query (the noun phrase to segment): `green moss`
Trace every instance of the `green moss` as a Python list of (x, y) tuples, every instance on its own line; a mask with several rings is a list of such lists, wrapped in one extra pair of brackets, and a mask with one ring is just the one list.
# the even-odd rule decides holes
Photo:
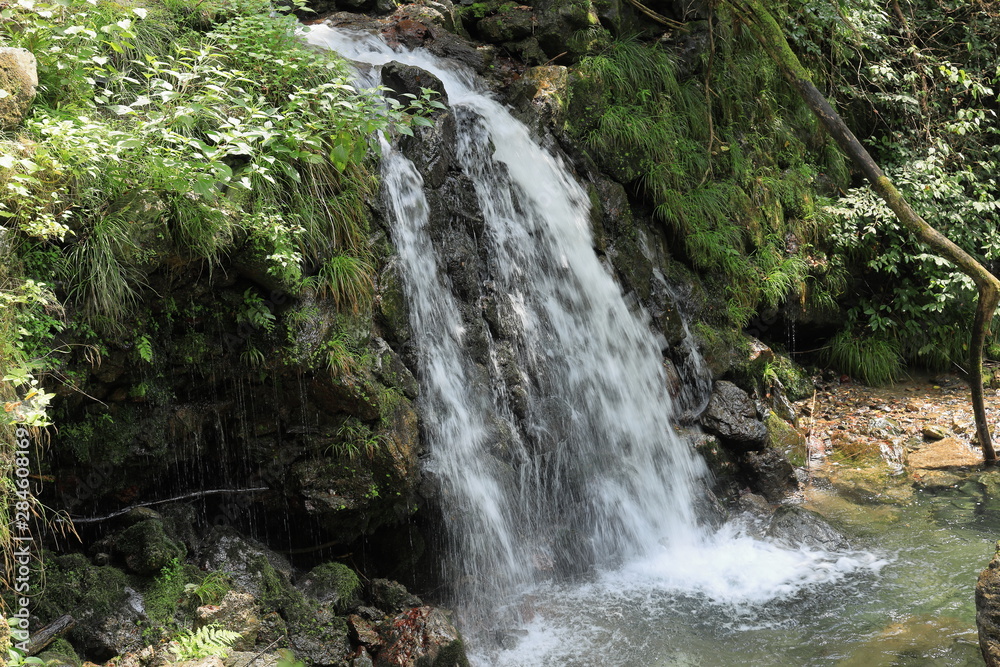
[(183, 544), (176, 542), (167, 536), (162, 521), (158, 519), (150, 519), (138, 523), (122, 531), (115, 539), (115, 550), (122, 555), (130, 569), (139, 574), (150, 574), (161, 571), (186, 556), (186, 549)]
[(771, 364), (773, 372), (784, 388), (787, 397), (792, 401), (798, 401), (812, 396), (815, 389), (812, 379), (807, 371), (786, 356), (776, 355)]
[(734, 328), (722, 327), (714, 327), (704, 322), (696, 322), (692, 328), (692, 332), (696, 337), (702, 355), (712, 372), (714, 377), (720, 377), (730, 370), (738, 360), (746, 358), (749, 352), (749, 342), (742, 332)]
[(190, 572), (179, 558), (174, 558), (165, 565), (144, 591), (144, 600), (150, 627), (148, 629), (151, 633), (170, 632), (178, 625), (176, 617), (181, 605)]
[(68, 665), (74, 667), (81, 667), (82, 661), (71, 644), (66, 639), (59, 637), (38, 657), (51, 667), (56, 667), (64, 665)]
[(134, 584), (124, 572), (112, 566), (95, 566), (82, 553), (56, 557), (48, 556), (46, 560), (45, 594), (37, 597), (35, 613), (43, 624), (50, 622), (71, 610), (78, 618), (101, 617), (127, 604), (128, 594), (126, 589)]
[(344, 612), (358, 602), (358, 596), (361, 584), (357, 574), (349, 567), (340, 563), (332, 562), (315, 567), (309, 574), (308, 579), (312, 582), (309, 590), (317, 593), (324, 592), (335, 593), (336, 599), (335, 606), (338, 611)]
[(808, 455), (805, 437), (793, 426), (777, 416), (774, 412), (770, 412), (766, 420), (767, 432), (766, 445), (784, 453), (793, 466), (802, 467), (806, 465)]
[(440, 648), (436, 658), (432, 661), (425, 657), (418, 658), (417, 663), (417, 667), (469, 667), (470, 663), (466, 655), (464, 643), (461, 639), (457, 639)]

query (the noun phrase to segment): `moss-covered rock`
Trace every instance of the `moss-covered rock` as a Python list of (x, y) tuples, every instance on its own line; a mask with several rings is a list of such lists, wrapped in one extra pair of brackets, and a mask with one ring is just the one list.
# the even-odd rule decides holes
[(123, 531), (114, 538), (114, 545), (117, 555), (123, 558), (129, 569), (136, 574), (153, 574), (159, 572), (175, 559), (182, 559), (187, 555), (184, 545), (173, 540), (166, 534), (162, 520), (152, 519), (137, 523)]
[(338, 612), (345, 612), (360, 602), (359, 596), (361, 585), (358, 575), (349, 567), (340, 563), (330, 562), (313, 568), (301, 581), (298, 585), (299, 589), (308, 597), (322, 604), (333, 606)]
[(705, 322), (697, 322), (692, 327), (692, 332), (695, 336), (700, 351), (714, 378), (724, 377), (734, 366), (747, 360), (750, 349), (750, 341), (743, 333), (735, 329), (712, 326)]
[(71, 611), (77, 624), (69, 633), (68, 637), (88, 658), (99, 661), (139, 648), (143, 643), (140, 626), (142, 599), (137, 591), (138, 583), (129, 578), (124, 572), (114, 567), (93, 565), (82, 553), (46, 558), (45, 595), (38, 597), (34, 612), (44, 625)]
[(806, 439), (804, 435), (792, 425), (782, 419), (773, 412), (770, 412), (764, 421), (767, 428), (766, 447), (782, 452), (793, 466), (802, 467), (806, 465), (808, 456)]
[(892, 475), (887, 465), (882, 464), (863, 468), (838, 468), (830, 474), (829, 479), (836, 490), (843, 495), (857, 502), (884, 504), (893, 504), (905, 502), (912, 498), (914, 491), (907, 477)]
[(811, 377), (807, 371), (788, 357), (784, 355), (776, 354), (771, 365), (773, 372), (781, 384), (788, 399), (792, 401), (798, 401), (812, 396), (815, 388)]
[[(83, 662), (76, 652), (72, 645), (66, 640), (62, 638), (57, 638), (47, 649), (38, 656), (49, 667), (81, 667)], [(0, 643), (0, 649), (2, 649), (2, 643)]]
[(485, 41), (497, 44), (519, 41), (532, 35), (537, 25), (535, 15), (528, 6), (502, 6), (501, 10), (495, 14), (485, 17), (476, 24), (478, 34)]
[(35, 95), (35, 90), (38, 85), (37, 64), (34, 55), (26, 49), (20, 48), (1, 47), (0, 52), (0, 110), (0, 130), (9, 130), (19, 125), (23, 119)]

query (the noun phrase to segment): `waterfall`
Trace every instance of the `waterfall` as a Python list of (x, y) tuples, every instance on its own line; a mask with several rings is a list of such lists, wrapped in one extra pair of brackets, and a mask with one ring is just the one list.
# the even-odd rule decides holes
[(481, 289), (508, 316), (500, 331), (487, 330), (488, 350), (472, 350), (462, 304), (431, 234), (431, 215), (420, 173), (403, 154), (383, 142), (383, 182), (408, 298), (421, 386), (420, 406), (430, 451), (427, 470), (438, 478), (450, 549), (445, 578), (456, 586), (454, 603), (465, 627), (497, 627), (517, 623), (517, 593), (562, 575), (615, 570), (626, 564), (675, 586), (731, 598), (751, 568), (788, 570), (742, 586), (744, 595), (756, 596), (762, 586), (775, 590), (803, 579), (823, 559), (815, 554), (782, 560), (773, 544), (762, 547), (731, 532), (720, 536), (699, 525), (694, 505), (707, 472), (703, 463), (675, 433), (660, 341), (642, 311), (628, 305), (619, 286), (593, 250), (589, 221), (589, 198), (561, 159), (539, 146), (526, 128), (488, 94), (469, 70), (421, 51), (395, 51), (376, 38), (315, 25), (306, 38), (353, 60), (378, 67), (392, 60), (427, 70), (442, 80), (457, 127), (456, 166), (472, 186), (482, 218), (480, 254), (485, 257)]

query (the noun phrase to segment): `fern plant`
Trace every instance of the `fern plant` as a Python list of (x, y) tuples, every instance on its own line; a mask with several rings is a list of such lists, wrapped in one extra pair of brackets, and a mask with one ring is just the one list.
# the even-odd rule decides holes
[(200, 583), (189, 583), (185, 585), (185, 594), (198, 599), (199, 603), (203, 605), (210, 604), (218, 604), (231, 588), (231, 580), (228, 572), (214, 571), (208, 574)]
[(178, 661), (195, 660), (213, 656), (226, 657), (233, 644), (242, 636), (238, 633), (228, 630), (213, 624), (201, 628), (196, 631), (186, 631), (177, 636), (171, 648)]

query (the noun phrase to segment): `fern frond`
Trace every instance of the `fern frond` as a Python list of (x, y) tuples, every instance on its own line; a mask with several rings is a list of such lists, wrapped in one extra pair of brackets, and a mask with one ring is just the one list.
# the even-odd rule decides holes
[(195, 660), (213, 656), (226, 657), (233, 644), (241, 637), (239, 633), (227, 630), (217, 625), (209, 625), (194, 631), (186, 631), (177, 636), (171, 649), (175, 655), (178, 661)]

